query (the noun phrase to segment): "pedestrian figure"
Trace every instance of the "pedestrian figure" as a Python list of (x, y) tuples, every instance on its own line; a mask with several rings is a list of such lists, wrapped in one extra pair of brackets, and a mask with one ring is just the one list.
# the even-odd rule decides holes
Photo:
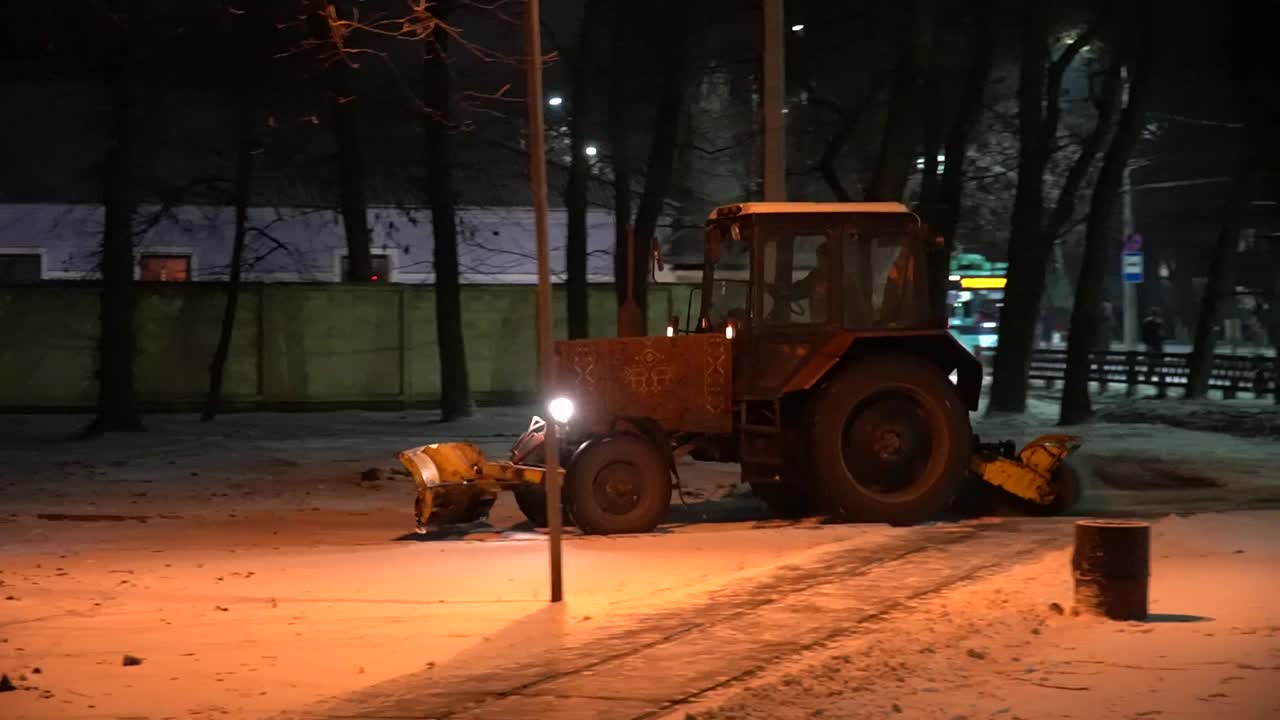
[(1109, 300), (1104, 300), (1101, 305), (1098, 327), (1098, 336), (1096, 340), (1097, 349), (1104, 350), (1109, 350), (1113, 336), (1114, 326), (1114, 312), (1112, 304)]
[(1099, 387), (1101, 392), (1105, 393), (1108, 387), (1107, 376), (1107, 358), (1106, 354), (1109, 350), (1111, 345), (1113, 321), (1113, 308), (1110, 301), (1103, 299), (1099, 309), (1099, 315), (1094, 342), (1094, 349), (1100, 352), (1099, 360), (1095, 366), (1099, 379)]
[(1157, 394), (1162, 397), (1165, 392), (1163, 375), (1156, 379), (1156, 369), (1163, 364), (1164, 343), (1166, 331), (1159, 307), (1152, 307), (1141, 325), (1142, 340), (1146, 348), (1147, 355), (1148, 381), (1154, 382), (1157, 387)]

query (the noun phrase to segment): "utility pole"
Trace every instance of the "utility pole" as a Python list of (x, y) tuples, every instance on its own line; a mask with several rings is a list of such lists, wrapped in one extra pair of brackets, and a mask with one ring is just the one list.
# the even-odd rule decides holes
[[(538, 276), (536, 304), (540, 385), (544, 395), (552, 389), (555, 374), (552, 329), (550, 268), (547, 223), (548, 205), (545, 154), (545, 135), (543, 111), (543, 83), (540, 28), (540, 0), (528, 0), (526, 15), (528, 137), (530, 172), (530, 186), (534, 209)], [(550, 587), (551, 603), (561, 602), (563, 598), (561, 556), (561, 477), (559, 469), (559, 454), (554, 422), (546, 422), (544, 437), (547, 509), (550, 556)]]
[(784, 0), (763, 0), (762, 78), (763, 184), (763, 200), (768, 201), (783, 201), (787, 200), (785, 157), (785, 25)]

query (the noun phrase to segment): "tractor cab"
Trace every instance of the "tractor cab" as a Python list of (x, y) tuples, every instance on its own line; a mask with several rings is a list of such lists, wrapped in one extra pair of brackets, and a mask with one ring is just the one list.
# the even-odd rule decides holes
[(717, 208), (707, 220), (704, 270), (699, 329), (723, 332), (728, 325), (745, 334), (821, 334), (825, 330), (877, 331), (938, 329), (946, 327), (931, 310), (927, 267), (930, 249), (920, 219), (900, 203), (745, 203)]
[(947, 263), (937, 238), (901, 203), (788, 203), (745, 203), (718, 208), (708, 217), (698, 330), (741, 336), (734, 346), (735, 395), (744, 399), (779, 400), (786, 394), (809, 389), (854, 349), (893, 343), (900, 349), (933, 356), (964, 377), (962, 392), (971, 407), (976, 405), (981, 373), (972, 356), (948, 336), (942, 300), (946, 288), (932, 288), (933, 262)]

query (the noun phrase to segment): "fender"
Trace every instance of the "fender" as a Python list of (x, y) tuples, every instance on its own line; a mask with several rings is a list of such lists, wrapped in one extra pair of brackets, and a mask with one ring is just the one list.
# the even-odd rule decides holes
[(870, 333), (849, 331), (837, 333), (817, 350), (783, 388), (782, 395), (812, 388), (830, 375), (833, 369), (849, 360), (878, 352), (909, 352), (934, 362), (946, 374), (957, 372), (957, 391), (970, 412), (978, 410), (983, 374), (982, 363), (946, 330), (917, 330), (912, 331), (890, 331)]

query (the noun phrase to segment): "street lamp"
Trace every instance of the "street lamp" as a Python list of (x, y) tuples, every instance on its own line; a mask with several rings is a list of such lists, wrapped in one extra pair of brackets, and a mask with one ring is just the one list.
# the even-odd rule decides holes
[(555, 107), (560, 107), (563, 103), (563, 98), (559, 96), (552, 96), (547, 101), (548, 105)]
[(790, 28), (792, 32), (796, 33), (800, 33), (805, 29), (805, 25), (801, 23), (796, 23), (798, 24), (793, 24)]
[(585, 154), (589, 157), (595, 157), (598, 153), (598, 148), (593, 145), (587, 145), (584, 150)]

